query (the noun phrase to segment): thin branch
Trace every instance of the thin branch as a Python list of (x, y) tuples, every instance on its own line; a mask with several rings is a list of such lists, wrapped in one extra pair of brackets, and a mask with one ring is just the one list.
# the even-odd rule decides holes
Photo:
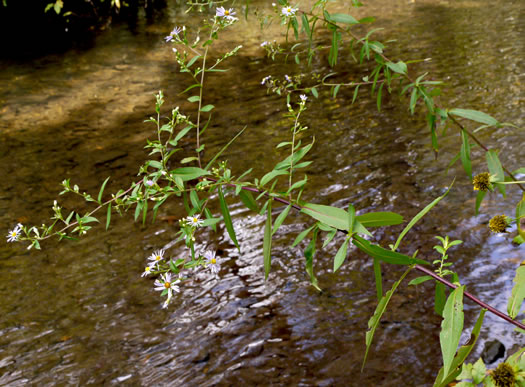
[[(490, 312), (521, 329), (525, 330), (525, 325), (518, 321), (513, 319), (509, 316), (495, 308), (482, 301), (468, 292), (464, 292), (464, 296), (468, 298), (483, 308), (487, 309)], [(432, 277), (436, 280), (453, 289), (454, 289), (458, 286), (439, 276), (432, 271), (420, 265), (416, 264), (414, 268), (419, 271)], [(291, 205), (295, 210), (301, 211), (303, 207), (299, 205), (294, 204), (287, 200), (279, 197), (272, 196), (268, 193), (264, 193), (265, 196), (286, 205)], [(240, 189), (260, 194), (264, 192), (256, 188), (252, 187), (243, 187)], [(229, 183), (224, 183), (224, 185), (232, 187), (237, 187), (237, 185)], [(207, 177), (205, 178), (214, 182), (219, 180)], [(346, 234), (348, 233), (347, 231), (338, 229), (339, 232)]]

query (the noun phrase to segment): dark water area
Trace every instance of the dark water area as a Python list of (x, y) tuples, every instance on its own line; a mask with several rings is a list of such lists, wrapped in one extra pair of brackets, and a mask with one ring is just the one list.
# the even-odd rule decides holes
[[(414, 287), (400, 286), (378, 328), (365, 370), (360, 371), (365, 345), (365, 330), (377, 303), (371, 260), (352, 248), (341, 270), (333, 274), (333, 258), (343, 239), (339, 237), (317, 253), (314, 264), (322, 294), (310, 286), (304, 267), (303, 245), (288, 247), (310, 219), (294, 213), (274, 236), (271, 274), (265, 282), (262, 264), (262, 243), (265, 218), (249, 212), (231, 196), (227, 197), (242, 253), (238, 253), (222, 226), (217, 235), (203, 230), (197, 239), (225, 259), (218, 280), (201, 272), (185, 283), (168, 310), (161, 309), (162, 300), (153, 289), (153, 280), (140, 277), (150, 253), (164, 246), (171, 258), (186, 253), (173, 239), (178, 219), (185, 215), (182, 204), (173, 200), (160, 209), (158, 221), (144, 226), (132, 222), (132, 213), (114, 217), (109, 232), (98, 226), (78, 242), (45, 242), (42, 251), (27, 251), (22, 244), (0, 244), (0, 385), (275, 385), (430, 386), (441, 364), (439, 340), (440, 318), (433, 313), (433, 287), (429, 284)], [(62, 180), (66, 178), (95, 195), (105, 177), (112, 176), (105, 192), (116, 192), (137, 179), (138, 166), (146, 159), (145, 140), (157, 136), (154, 127), (142, 122), (154, 113), (154, 92), (165, 91), (165, 115), (175, 106), (193, 116), (195, 107), (179, 95), (191, 82), (177, 71), (171, 49), (162, 39), (176, 25), (197, 26), (203, 15), (188, 16), (176, 2), (169, 2), (163, 12), (151, 18), (138, 17), (133, 27), (118, 23), (95, 35), (89, 47), (76, 48), (26, 61), (0, 60), (0, 225), (6, 233), (15, 223), (39, 224), (48, 220)], [(491, 196), (483, 202), (481, 214), (474, 216), (475, 195), (458, 162), (444, 175), (449, 160), (459, 151), (459, 136), (452, 127), (440, 140), (441, 152), (435, 161), (423, 114), (410, 115), (406, 97), (387, 96), (379, 113), (374, 99), (363, 89), (356, 104), (350, 105), (353, 91), (342, 88), (334, 102), (324, 89), (317, 100), (310, 96), (302, 121), (317, 138), (309, 157), (314, 163), (306, 170), (311, 187), (303, 194), (306, 201), (345, 207), (351, 202), (359, 212), (394, 210), (409, 219), (445, 190), (456, 175), (456, 181), (450, 194), (404, 238), (400, 251), (432, 261), (438, 257), (432, 248), (435, 234), (465, 241), (451, 251), (451, 259), (468, 291), (505, 312), (515, 270), (525, 257), (525, 248), (511, 245), (512, 234), (495, 235), (488, 232), (487, 221), (496, 214), (512, 215), (521, 193), (511, 188), (505, 202)], [(433, 58), (413, 65), (414, 70), (445, 81), (440, 103), (445, 106), (480, 110), (524, 128), (525, 8), (523, 1), (372, 1), (358, 11), (356, 16), (376, 15), (380, 40), (397, 39), (388, 46), (387, 56), (409, 60)], [(220, 41), (217, 51), (244, 45), (238, 56), (228, 61), (230, 72), (209, 76), (203, 100), (216, 106), (214, 118), (205, 136), (207, 160), (245, 125), (249, 128), (224, 155), (236, 175), (253, 165), (253, 177), (260, 177), (283, 157), (274, 147), (291, 136), (284, 99), (266, 93), (259, 81), (268, 74), (279, 77), (296, 72), (328, 73), (326, 59), (319, 59), (312, 68), (266, 59), (259, 43), (282, 36), (277, 24), (261, 32), (243, 19)], [(523, 165), (524, 131), (507, 127), (479, 132), (483, 141), (499, 151), (501, 160), (512, 170)], [(501, 320), (488, 314), (473, 359), (479, 356), (486, 340), (497, 339), (511, 350), (524, 345), (525, 340)], [(337, 70), (344, 79), (360, 81), (365, 66), (355, 66), (348, 52), (341, 52)], [(385, 246), (394, 242), (402, 227), (376, 229), (373, 239)], [(465, 342), (477, 316), (478, 307), (466, 301)], [(402, 267), (384, 267), (385, 288), (402, 274)], [(65, 209), (89, 209), (72, 196), (58, 198)], [(473, 149), (473, 172), (485, 171), (483, 153)], [(187, 157), (193, 144), (187, 142), (184, 147)], [(254, 6), (269, 7), (265, 2), (253, 2)]]

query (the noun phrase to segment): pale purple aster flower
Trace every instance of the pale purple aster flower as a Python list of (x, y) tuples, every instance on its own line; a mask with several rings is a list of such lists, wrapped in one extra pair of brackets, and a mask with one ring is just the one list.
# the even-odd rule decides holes
[(228, 10), (223, 7), (218, 7), (216, 10), (216, 16), (221, 17), (223, 17), (229, 20), (234, 20), (238, 19), (233, 16), (236, 14), (233, 9), (233, 8), (228, 9)]
[(294, 8), (288, 5), (288, 6), (282, 8), (282, 14), (287, 17), (294, 16), (298, 9), (299, 8)]
[(152, 180), (146, 180), (145, 182), (145, 186), (146, 185), (150, 187), (154, 185), (154, 181)]
[(301, 93), (300, 98), (302, 102), (306, 102), (307, 98), (308, 97), (304, 94), (302, 94)]
[(270, 44), (268, 41), (265, 41), (261, 43), (260, 46), (263, 47), (264, 47)]
[(290, 78), (288, 75), (285, 75), (285, 80), (288, 82), (292, 82), (291, 76)]
[(263, 85), (270, 82), (271, 78), (271, 75), (264, 77), (261, 82), (261, 85)]

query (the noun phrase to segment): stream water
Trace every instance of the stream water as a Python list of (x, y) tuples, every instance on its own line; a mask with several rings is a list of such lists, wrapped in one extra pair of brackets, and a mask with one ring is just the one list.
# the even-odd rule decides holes
[[(431, 385), (441, 362), (439, 339), (440, 318), (433, 313), (433, 288), (429, 283), (414, 288), (401, 285), (377, 330), (366, 367), (361, 371), (367, 323), (377, 304), (371, 259), (352, 249), (344, 266), (334, 275), (331, 262), (342, 240), (339, 236), (315, 257), (315, 268), (322, 294), (311, 287), (304, 269), (303, 245), (288, 247), (309, 219), (293, 213), (274, 237), (271, 274), (265, 282), (262, 264), (263, 217), (253, 214), (228, 197), (242, 253), (236, 250), (222, 227), (217, 235), (202, 232), (198, 238), (225, 259), (218, 279), (201, 274), (187, 282), (168, 310), (163, 310), (151, 279), (139, 277), (152, 250), (167, 246), (170, 257), (182, 254), (182, 246), (171, 243), (183, 210), (180, 203), (171, 202), (161, 209), (157, 223), (132, 223), (132, 214), (114, 218), (108, 233), (100, 225), (78, 242), (44, 242), (42, 251), (29, 251), (19, 244), (0, 243), (0, 385), (305, 385), (400, 386)], [(173, 107), (195, 108), (177, 94), (191, 83), (176, 70), (171, 49), (162, 39), (176, 25), (196, 26), (202, 16), (186, 16), (179, 5), (172, 3), (154, 19), (140, 19), (132, 28), (119, 24), (100, 33), (91, 46), (26, 62), (0, 61), (0, 222), (5, 234), (15, 223), (40, 224), (48, 219), (64, 177), (95, 195), (106, 176), (112, 176), (105, 192), (114, 192), (136, 180), (137, 167), (146, 159), (145, 140), (156, 135), (153, 126), (142, 122), (154, 113), (154, 93), (162, 89), (166, 95), (165, 114)], [(525, 256), (525, 248), (511, 245), (512, 234), (493, 235), (486, 226), (493, 214), (512, 214), (521, 193), (511, 188), (505, 202), (491, 197), (482, 204), (482, 214), (474, 216), (475, 195), (458, 162), (444, 175), (449, 160), (459, 151), (459, 136), (452, 127), (440, 140), (442, 148), (436, 161), (431, 151), (423, 114), (409, 115), (407, 98), (387, 95), (380, 113), (374, 99), (363, 89), (356, 104), (350, 105), (353, 91), (342, 88), (334, 102), (324, 89), (317, 100), (310, 96), (303, 120), (317, 140), (309, 156), (314, 162), (307, 170), (310, 186), (303, 198), (308, 201), (345, 207), (350, 202), (360, 211), (392, 210), (409, 219), (446, 189), (456, 175), (456, 182), (448, 197), (407, 235), (400, 251), (436, 260), (434, 234), (465, 241), (451, 251), (451, 259), (469, 291), (504, 312), (517, 265)], [(376, 15), (380, 40), (396, 39), (388, 47), (387, 56), (409, 60), (433, 58), (412, 67), (444, 81), (442, 105), (480, 110), (524, 128), (525, 8), (523, 1), (367, 0), (357, 16)], [(227, 62), (232, 71), (208, 77), (204, 100), (216, 106), (213, 123), (205, 134), (208, 155), (218, 150), (246, 124), (248, 129), (224, 156), (237, 174), (252, 164), (258, 178), (283, 157), (274, 147), (290, 137), (284, 99), (268, 94), (259, 81), (268, 74), (284, 77), (284, 71), (328, 73), (326, 59), (319, 59), (310, 70), (303, 65), (288, 66), (266, 59), (259, 43), (281, 36), (277, 24), (262, 32), (243, 19), (224, 37), (222, 50), (242, 43), (240, 54)], [(500, 158), (511, 170), (523, 165), (525, 134), (508, 127), (480, 132), (481, 139), (500, 151)], [(488, 314), (473, 360), (479, 355), (486, 339), (498, 339), (511, 351), (525, 342), (509, 325)], [(363, 70), (343, 51), (336, 70), (344, 80), (360, 80)], [(394, 241), (401, 227), (376, 230), (373, 238), (384, 246)], [(468, 336), (479, 309), (467, 301), (464, 340)], [(400, 276), (401, 268), (384, 267), (386, 287)], [(88, 209), (74, 197), (59, 197), (63, 207)], [(485, 170), (481, 152), (473, 150), (475, 174)], [(252, 6), (271, 7), (261, 0)]]

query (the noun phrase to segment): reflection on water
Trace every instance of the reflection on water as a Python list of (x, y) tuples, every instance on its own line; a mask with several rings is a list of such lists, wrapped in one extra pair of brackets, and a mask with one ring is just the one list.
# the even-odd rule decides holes
[[(27, 251), (17, 245), (0, 245), (0, 385), (91, 384), (225, 384), (416, 385), (430, 384), (440, 364), (438, 333), (441, 320), (432, 314), (432, 287), (400, 288), (379, 328), (367, 367), (360, 373), (366, 324), (376, 305), (370, 260), (354, 250), (338, 274), (331, 273), (331, 260), (342, 240), (337, 238), (316, 256), (315, 267), (323, 293), (317, 293), (308, 283), (301, 246), (292, 250), (289, 246), (308, 218), (292, 215), (275, 236), (271, 277), (265, 282), (261, 265), (264, 218), (250, 213), (229, 198), (242, 251), (240, 255), (222, 229), (218, 236), (204, 232), (200, 239), (226, 259), (219, 280), (198, 274), (184, 285), (184, 291), (166, 312), (148, 279), (139, 278), (147, 257), (154, 249), (168, 245), (170, 257), (184, 253), (180, 246), (169, 243), (177, 226), (168, 220), (183, 216), (180, 203), (170, 203), (160, 212), (161, 221), (143, 226), (116, 217), (109, 233), (98, 229), (76, 243), (47, 243), (42, 252)], [(176, 73), (171, 51), (161, 40), (175, 24), (195, 25), (201, 17), (190, 18), (171, 6), (155, 24), (138, 23), (134, 31), (117, 26), (99, 35), (93, 48), (40, 59), (29, 63), (0, 63), (0, 154), (3, 173), (0, 183), (0, 222), (5, 231), (16, 222), (37, 223), (47, 219), (62, 178), (70, 178), (85, 191), (97, 192), (100, 181), (111, 175), (108, 192), (130, 184), (146, 154), (142, 148), (153, 129), (142, 122), (153, 112), (153, 92), (164, 89), (168, 106), (182, 104), (183, 110), (191, 107), (177, 96), (188, 80)], [(490, 198), (483, 205), (483, 215), (473, 216), (474, 196), (458, 164), (444, 177), (443, 168), (458, 149), (457, 136), (452, 130), (441, 140), (443, 147), (437, 163), (430, 152), (424, 118), (408, 114), (405, 101), (387, 96), (381, 114), (375, 110), (375, 100), (361, 92), (359, 103), (349, 106), (353, 90), (341, 90), (334, 104), (323, 91), (317, 101), (311, 97), (303, 120), (316, 132), (316, 145), (310, 156), (316, 163), (307, 171), (311, 185), (305, 200), (345, 207), (351, 201), (360, 211), (394, 210), (409, 218), (434, 198), (458, 175), (460, 179), (440, 208), (418, 224), (406, 238), (401, 250), (432, 259), (433, 235), (448, 235), (466, 242), (451, 253), (468, 290), (504, 311), (514, 272), (525, 251), (509, 244), (510, 237), (489, 235), (486, 225), (491, 215), (505, 211), (519, 196), (514, 192), (505, 204)], [(486, 0), (456, 2), (433, 0), (409, 2), (374, 0), (358, 12), (379, 17), (384, 40), (396, 36), (388, 55), (410, 59), (433, 58), (415, 67), (447, 82), (442, 99), (447, 105), (478, 109), (523, 126), (523, 29), (523, 2), (516, 1), (497, 6)], [(240, 56), (230, 61), (231, 72), (209, 77), (205, 100), (217, 107), (213, 125), (205, 136), (211, 155), (246, 124), (248, 129), (226, 156), (237, 173), (237, 166), (254, 165), (254, 177), (273, 166), (279, 156), (274, 146), (288, 137), (284, 102), (259, 85), (265, 74), (283, 76), (284, 65), (264, 59), (259, 43), (278, 35), (277, 25), (263, 33), (241, 20), (226, 46), (244, 45)], [(523, 134), (506, 128), (481, 134), (493, 148), (502, 149), (501, 157), (511, 170), (518, 165)], [(489, 315), (483, 337), (499, 338), (508, 348), (522, 343), (509, 326)], [(378, 230), (374, 237), (384, 245), (392, 242), (400, 228)], [(337, 70), (358, 80), (352, 60), (343, 56)], [(477, 314), (477, 308), (466, 302), (468, 327)], [(400, 274), (399, 268), (385, 268), (389, 283)], [(319, 61), (312, 71), (328, 72), (326, 62)], [(74, 197), (61, 199), (67, 209), (77, 205)], [(485, 169), (479, 159), (474, 164), (475, 173)], [(298, 65), (294, 71), (310, 71)]]

